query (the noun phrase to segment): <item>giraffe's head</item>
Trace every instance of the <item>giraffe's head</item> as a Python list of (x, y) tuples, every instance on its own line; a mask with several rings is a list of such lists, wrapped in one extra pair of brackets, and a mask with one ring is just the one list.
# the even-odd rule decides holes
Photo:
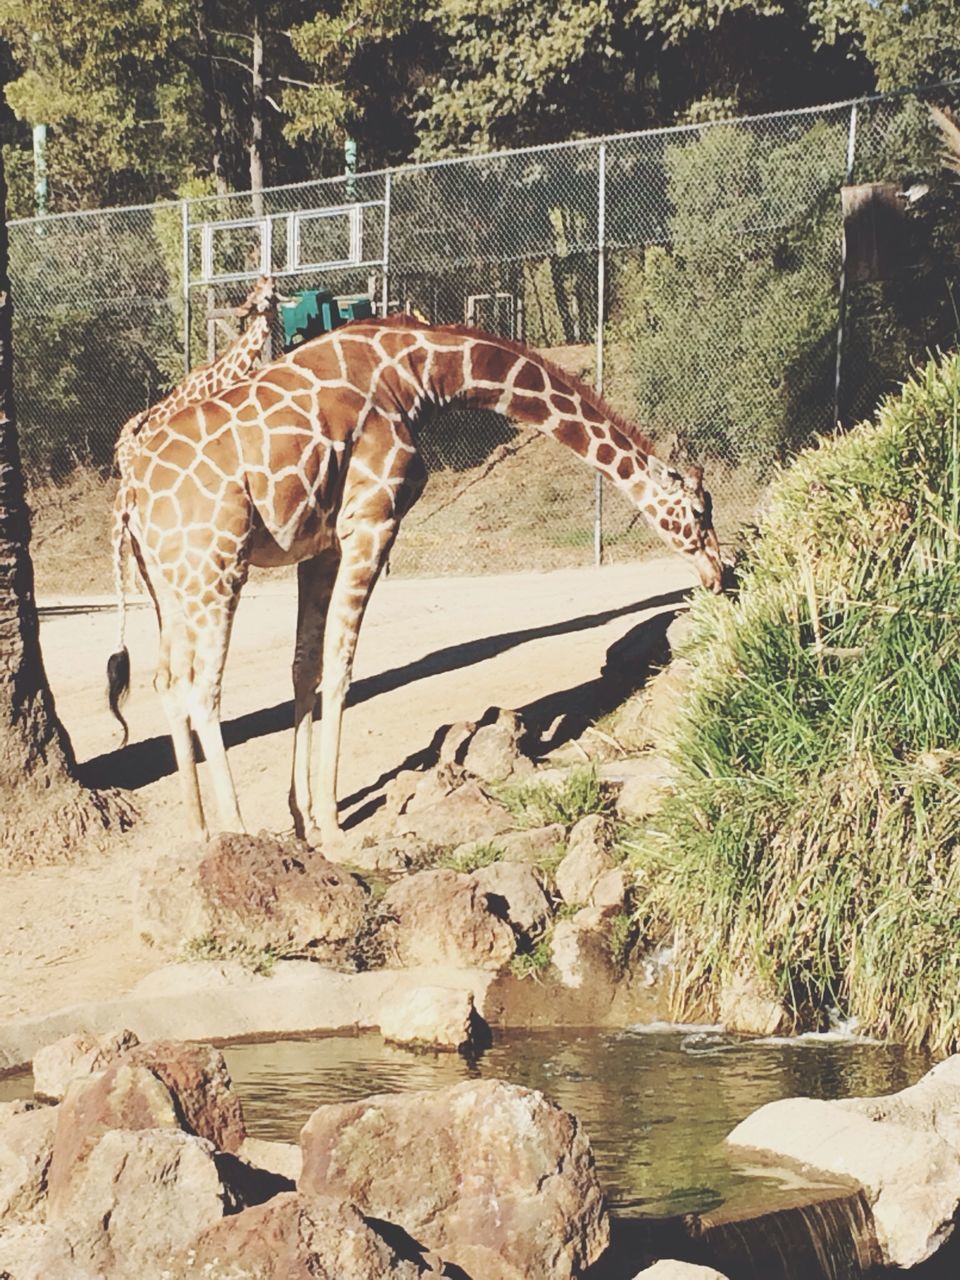
[(274, 315), (281, 306), (291, 305), (295, 300), (279, 292), (275, 279), (267, 275), (260, 275), (256, 281), (250, 292), (244, 300), (236, 309), (236, 314), (242, 319), (252, 315)]
[(663, 539), (672, 547), (692, 561), (704, 587), (718, 594), (722, 592), (724, 569), (719, 544), (712, 520), (712, 497), (703, 487), (703, 468), (694, 465), (685, 474), (666, 467), (660, 481), (662, 492), (658, 504), (659, 509), (655, 524)]

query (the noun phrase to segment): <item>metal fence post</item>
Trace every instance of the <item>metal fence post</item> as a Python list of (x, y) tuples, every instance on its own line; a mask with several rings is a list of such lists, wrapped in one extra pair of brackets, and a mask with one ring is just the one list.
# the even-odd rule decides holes
[[(599, 393), (603, 392), (604, 324), (605, 318), (605, 223), (606, 201), (606, 142), (601, 142), (598, 153), (598, 234), (596, 357), (595, 386)], [(597, 566), (602, 565), (603, 555), (603, 480), (600, 473), (596, 471), (594, 493), (594, 561)]]
[(383, 317), (387, 315), (389, 304), (389, 266), (390, 244), (391, 201), (392, 193), (392, 172), (387, 170), (384, 177), (384, 218), (383, 241), (382, 312)]
[[(835, 426), (840, 424), (840, 400), (846, 313), (847, 275), (846, 268), (846, 239), (841, 214), (841, 263), (839, 284), (837, 346), (834, 391), (834, 403), (833, 422)], [(857, 104), (851, 106), (846, 161), (845, 185), (850, 185), (853, 176), (857, 128)]]
[(191, 371), (191, 318), (190, 295), (190, 261), (189, 238), (189, 203), (185, 198), (181, 203), (181, 219), (182, 253), (181, 265), (182, 271), (183, 329), (183, 350), (185, 375)]

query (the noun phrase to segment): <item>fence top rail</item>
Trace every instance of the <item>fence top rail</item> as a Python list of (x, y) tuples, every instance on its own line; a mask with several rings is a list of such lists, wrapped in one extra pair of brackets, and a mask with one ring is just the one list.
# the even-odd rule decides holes
[[(809, 106), (699, 122), (602, 135), (497, 151), (462, 155), (351, 174), (342, 174), (268, 187), (257, 193), (262, 196), (335, 185), (375, 178), (391, 179), (400, 175), (432, 169), (482, 163), (520, 156), (551, 152), (580, 150), (611, 143), (682, 135), (715, 128), (814, 115), (906, 97), (924, 95), (943, 89), (960, 89), (959, 78)], [(193, 207), (245, 199), (254, 194), (247, 190), (142, 204), (86, 209), (8, 220), (7, 227), (29, 227), (61, 220), (108, 214), (130, 213), (187, 207), (188, 211)]]

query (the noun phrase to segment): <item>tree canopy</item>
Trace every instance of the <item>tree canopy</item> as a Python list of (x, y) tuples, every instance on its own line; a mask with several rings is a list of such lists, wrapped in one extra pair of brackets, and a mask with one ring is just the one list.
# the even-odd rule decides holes
[(277, 0), (0, 0), (6, 99), (3, 127), (13, 214), (30, 214), (33, 198), (31, 126), (46, 123), (51, 210), (151, 201), (188, 192), (240, 189), (343, 172), (345, 139), (357, 142), (361, 169), (406, 161), (802, 105), (903, 85), (915, 85), (960, 75), (960, 38), (950, 0), (708, 0)]

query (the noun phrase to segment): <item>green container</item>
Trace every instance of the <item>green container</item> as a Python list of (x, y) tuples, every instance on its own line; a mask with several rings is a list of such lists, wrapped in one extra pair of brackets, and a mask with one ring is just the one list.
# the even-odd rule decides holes
[(333, 294), (327, 291), (308, 290), (298, 295), (295, 303), (280, 309), (284, 333), (284, 349), (289, 350), (309, 340), (338, 327), (346, 321), (369, 317), (373, 315), (372, 301), (366, 297), (359, 297), (345, 302), (340, 306)]
[(327, 291), (307, 290), (297, 296), (297, 300), (294, 304), (281, 308), (281, 314), (284, 333), (284, 349), (288, 350), (339, 326), (343, 321), (337, 302), (333, 294)]

